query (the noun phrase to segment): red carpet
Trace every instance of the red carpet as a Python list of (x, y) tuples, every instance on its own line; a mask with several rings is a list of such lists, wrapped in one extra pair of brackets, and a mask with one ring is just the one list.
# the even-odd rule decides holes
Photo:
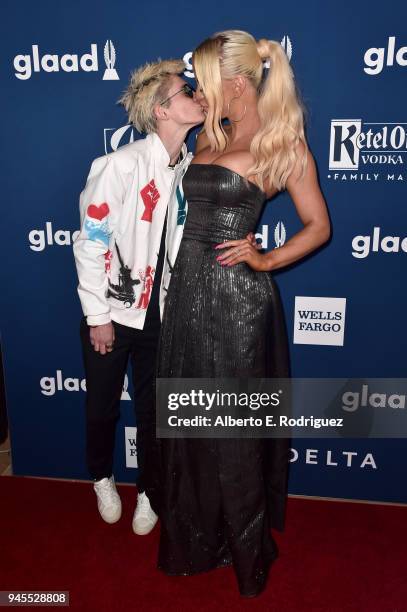
[(280, 549), (280, 557), (272, 567), (267, 588), (257, 599), (243, 599), (239, 597), (232, 568), (225, 568), (192, 577), (168, 577), (155, 568), (159, 527), (146, 537), (135, 536), (130, 529), (136, 494), (134, 487), (119, 487), (123, 503), (123, 517), (114, 525), (106, 525), (98, 515), (91, 484), (10, 477), (0, 477), (0, 484), (0, 590), (70, 590), (70, 609), (94, 611), (137, 610), (170, 610), (176, 612), (206, 610), (272, 610), (278, 612), (328, 611), (387, 612), (407, 612), (407, 509), (402, 507), (289, 499), (286, 530), (284, 534), (274, 533)]

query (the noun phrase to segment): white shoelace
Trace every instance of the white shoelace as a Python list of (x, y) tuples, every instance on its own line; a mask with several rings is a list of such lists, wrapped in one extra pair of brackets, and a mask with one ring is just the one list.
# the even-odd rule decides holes
[(141, 516), (148, 518), (151, 512), (148, 497), (144, 494), (140, 494), (137, 506), (137, 510), (136, 513), (138, 517)]
[(98, 484), (98, 490), (101, 494), (103, 503), (113, 504), (117, 503), (117, 493), (111, 480), (107, 480), (106, 482)]

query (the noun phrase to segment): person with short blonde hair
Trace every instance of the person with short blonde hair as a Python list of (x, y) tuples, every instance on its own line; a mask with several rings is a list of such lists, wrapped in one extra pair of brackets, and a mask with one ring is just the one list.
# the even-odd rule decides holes
[(122, 509), (113, 474), (113, 460), (116, 428), (124, 379), (129, 359), (132, 365), (135, 409), (137, 425), (138, 497), (132, 523), (133, 531), (140, 535), (150, 533), (157, 520), (145, 491), (148, 479), (149, 453), (155, 436), (153, 382), (160, 322), (170, 271), (163, 264), (175, 258), (183, 227), (175, 194), (181, 177), (191, 160), (184, 141), (189, 130), (204, 121), (202, 107), (195, 101), (194, 90), (180, 76), (185, 67), (181, 60), (167, 60), (145, 64), (133, 73), (129, 84), (121, 99), (131, 123), (146, 136), (94, 161), (80, 198), (81, 232), (73, 245), (79, 281), (78, 290), (84, 315), (81, 325), (81, 337), (87, 385), (86, 406), (86, 430), (87, 466), (94, 483), (99, 513), (106, 523), (113, 523), (120, 519)]
[(154, 108), (158, 103), (164, 108), (169, 108), (171, 101), (161, 102), (168, 98), (168, 93), (171, 86), (171, 76), (176, 76), (182, 73), (186, 69), (183, 60), (165, 60), (160, 62), (148, 63), (133, 72), (131, 76), (129, 84), (119, 101), (127, 111), (129, 122), (133, 124), (139, 132), (148, 134), (157, 131), (157, 116), (155, 115)]

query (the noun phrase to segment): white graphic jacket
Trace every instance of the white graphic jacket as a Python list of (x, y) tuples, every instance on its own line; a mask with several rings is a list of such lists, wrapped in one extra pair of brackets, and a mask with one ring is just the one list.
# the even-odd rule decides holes
[(181, 240), (187, 204), (182, 192), (181, 180), (192, 158), (184, 143), (182, 150), (182, 160), (173, 168), (168, 167), (170, 158), (159, 136), (154, 133), (142, 139), (121, 147), (116, 151), (93, 161), (85, 187), (80, 196), (81, 230), (73, 246), (79, 281), (78, 292), (88, 325), (99, 325), (114, 321), (133, 328), (142, 329), (152, 289), (166, 211), (168, 206), (165, 257), (160, 289), (160, 313), (162, 318), (164, 302), (172, 270)]

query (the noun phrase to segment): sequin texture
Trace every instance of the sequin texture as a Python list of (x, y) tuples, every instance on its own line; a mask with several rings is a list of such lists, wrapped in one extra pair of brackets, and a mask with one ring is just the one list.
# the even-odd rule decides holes
[[(287, 377), (289, 373), (287, 338), (283, 311), (277, 286), (270, 273), (253, 271), (245, 262), (225, 268), (216, 261), (215, 245), (226, 240), (241, 239), (255, 229), (265, 201), (264, 193), (237, 173), (217, 165), (191, 164), (183, 180), (183, 189), (188, 202), (188, 212), (183, 237), (167, 295), (159, 346), (158, 377)], [(256, 595), (264, 588), (270, 566), (279, 554), (270, 527), (283, 531), (286, 500), (289, 440), (285, 439), (174, 439), (158, 439), (155, 448), (155, 475), (148, 495), (161, 521), (158, 567), (170, 575), (187, 575), (233, 564), (240, 593), (246, 596)]]

